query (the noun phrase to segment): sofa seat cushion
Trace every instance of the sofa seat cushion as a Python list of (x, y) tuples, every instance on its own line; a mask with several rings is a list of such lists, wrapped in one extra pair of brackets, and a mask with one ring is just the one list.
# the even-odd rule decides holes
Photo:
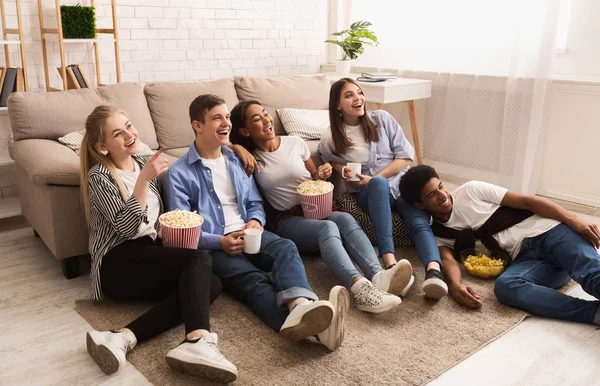
[(140, 139), (152, 149), (158, 149), (158, 143), (152, 119), (143, 91), (142, 85), (135, 83), (120, 83), (96, 88), (89, 88), (57, 92), (31, 93), (12, 93), (9, 98), (8, 105), (8, 110), (15, 141), (27, 139), (46, 139), (55, 140), (69, 133), (84, 129), (86, 119), (97, 105), (112, 105), (125, 111), (138, 131)]
[[(336, 203), (342, 210), (351, 214), (359, 223), (367, 235), (372, 244), (376, 245), (375, 233), (372, 226), (369, 214), (361, 209), (358, 205), (353, 194), (346, 192), (336, 196)], [(402, 219), (398, 214), (394, 213), (392, 214), (392, 222), (394, 246), (398, 248), (405, 247), (410, 247), (414, 246), (409, 236), (408, 232)]]
[(189, 106), (196, 97), (203, 94), (215, 94), (223, 98), (230, 110), (239, 102), (232, 79), (220, 79), (212, 81), (181, 82), (181, 81), (147, 83), (144, 90), (160, 146), (167, 149), (187, 147), (194, 141), (194, 132), (191, 126), (189, 114)]
[(9, 148), (10, 155), (15, 161), (17, 165), (25, 170), (30, 180), (36, 185), (40, 186), (49, 184), (58, 185), (66, 185), (79, 186), (79, 157), (70, 149), (57, 141), (44, 139), (26, 139), (11, 144)]
[(311, 77), (286, 77), (270, 78), (236, 77), (234, 78), (237, 95), (240, 101), (245, 100), (258, 100), (269, 113), (273, 117), (276, 135), (286, 135), (285, 131), (276, 110), (282, 108), (291, 108), (317, 110), (327, 110), (329, 97), (330, 83), (327, 77), (323, 75)]

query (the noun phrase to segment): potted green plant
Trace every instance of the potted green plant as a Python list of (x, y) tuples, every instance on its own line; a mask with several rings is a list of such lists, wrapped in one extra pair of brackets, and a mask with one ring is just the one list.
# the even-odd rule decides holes
[(62, 25), (63, 37), (66, 39), (92, 39), (96, 37), (96, 30), (95, 7), (89, 6), (82, 6), (78, 3), (77, 5), (71, 6), (64, 5), (60, 6)]
[(344, 40), (326, 40), (325, 42), (337, 45), (342, 48), (343, 54), (342, 59), (337, 61), (336, 66), (336, 72), (343, 74), (348, 74), (350, 71), (352, 60), (354, 60), (364, 52), (364, 45), (377, 46), (379, 43), (374, 32), (367, 28), (373, 24), (369, 22), (360, 20), (351, 24), (349, 29), (338, 32), (332, 34), (332, 36), (340, 37)]

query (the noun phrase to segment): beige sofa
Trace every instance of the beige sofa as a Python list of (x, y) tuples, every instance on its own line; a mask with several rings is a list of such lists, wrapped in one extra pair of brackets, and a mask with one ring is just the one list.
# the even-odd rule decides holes
[[(136, 83), (122, 83), (95, 89), (84, 89), (53, 93), (13, 93), (8, 100), (8, 109), (15, 140), (8, 151), (16, 163), (19, 191), (23, 213), (39, 236), (62, 264), (63, 272), (68, 279), (79, 274), (79, 256), (88, 254), (88, 233), (80, 201), (79, 178), (79, 158), (73, 151), (59, 143), (57, 139), (65, 134), (83, 129), (86, 117), (97, 105), (104, 104), (114, 105), (126, 111), (139, 132), (140, 139), (154, 150), (165, 146), (167, 156), (174, 160), (184, 154), (195, 138), (189, 122), (188, 108), (191, 101), (200, 94), (213, 93), (223, 97), (230, 109), (240, 100), (255, 99), (260, 100), (275, 119), (275, 130), (277, 134), (286, 135), (274, 109), (285, 107), (308, 109), (328, 109), (329, 82), (325, 76), (310, 78), (256, 78), (240, 77), (210, 81), (149, 83), (144, 86)], [(320, 164), (317, 148), (318, 141), (308, 141), (314, 160)]]

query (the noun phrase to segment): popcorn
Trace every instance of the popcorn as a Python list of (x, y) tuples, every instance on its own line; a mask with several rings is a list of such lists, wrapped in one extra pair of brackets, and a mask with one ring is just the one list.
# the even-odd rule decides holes
[(305, 195), (317, 195), (327, 193), (334, 189), (334, 185), (328, 181), (318, 180), (316, 181), (310, 180), (302, 182), (298, 187), (296, 191), (300, 194)]
[(203, 221), (203, 217), (197, 213), (183, 210), (176, 209), (165, 213), (159, 217), (160, 224), (170, 228), (190, 228), (202, 225)]
[(496, 259), (492, 258), (487, 255), (482, 253), (480, 256), (473, 255), (469, 255), (464, 261), (464, 265), (468, 272), (476, 276), (482, 277), (486, 278), (499, 276), (504, 270), (504, 262), (500, 259)]

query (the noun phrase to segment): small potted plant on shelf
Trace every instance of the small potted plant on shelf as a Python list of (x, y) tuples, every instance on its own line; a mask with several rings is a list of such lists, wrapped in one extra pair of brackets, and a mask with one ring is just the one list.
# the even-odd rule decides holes
[(96, 36), (96, 30), (95, 7), (89, 6), (82, 6), (79, 4), (72, 6), (62, 5), (60, 8), (61, 14), (63, 37), (66, 39), (94, 39)]
[(339, 37), (344, 37), (343, 40), (327, 40), (324, 42), (335, 44), (342, 48), (343, 52), (342, 59), (336, 62), (336, 73), (347, 74), (350, 72), (352, 61), (364, 52), (364, 45), (377, 46), (379, 43), (374, 32), (367, 28), (373, 24), (367, 21), (358, 21), (351, 24), (349, 29), (334, 33), (331, 35)]

